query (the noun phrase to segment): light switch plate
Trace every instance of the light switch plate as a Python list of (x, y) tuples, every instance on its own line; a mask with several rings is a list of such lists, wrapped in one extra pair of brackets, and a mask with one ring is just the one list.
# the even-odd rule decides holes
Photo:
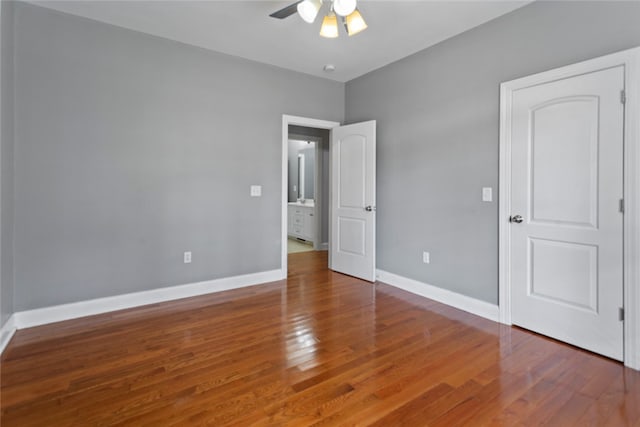
[(251, 197), (260, 197), (262, 193), (262, 187), (259, 185), (251, 185), (250, 189), (250, 193)]
[(482, 189), (482, 201), (486, 202), (490, 202), (493, 200), (492, 193), (492, 188), (490, 187), (485, 187), (483, 188)]

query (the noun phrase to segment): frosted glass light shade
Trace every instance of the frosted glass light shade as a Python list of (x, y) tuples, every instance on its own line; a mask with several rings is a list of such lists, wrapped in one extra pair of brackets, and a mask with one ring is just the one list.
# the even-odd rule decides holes
[(303, 20), (308, 23), (313, 23), (322, 5), (322, 0), (305, 0), (297, 5), (297, 9), (298, 13)]
[(334, 38), (338, 37), (338, 26), (337, 17), (335, 13), (331, 12), (324, 18), (320, 32), (320, 36), (328, 38)]
[(334, 0), (333, 5), (333, 9), (336, 14), (340, 16), (347, 16), (353, 13), (356, 8), (356, 0)]
[(346, 23), (347, 31), (349, 36), (355, 35), (364, 30), (368, 27), (362, 16), (356, 8), (351, 14), (346, 17)]

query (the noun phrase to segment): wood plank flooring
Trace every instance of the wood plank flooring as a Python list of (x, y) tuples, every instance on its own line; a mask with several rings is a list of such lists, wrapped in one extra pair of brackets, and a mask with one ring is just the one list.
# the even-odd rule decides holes
[(1, 426), (83, 426), (108, 425), (157, 426), (338, 426), (361, 425), (385, 426), (524, 425), (587, 426), (640, 426), (640, 373), (624, 368), (621, 364), (517, 328), (504, 326), (379, 283), (375, 285), (326, 270), (326, 252), (290, 254), (290, 274), (286, 281), (132, 309), (18, 331), (1, 358)]

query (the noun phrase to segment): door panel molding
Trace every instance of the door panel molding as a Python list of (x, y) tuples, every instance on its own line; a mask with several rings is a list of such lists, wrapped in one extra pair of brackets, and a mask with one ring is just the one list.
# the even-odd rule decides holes
[(499, 302), (500, 322), (508, 325), (512, 324), (511, 309), (511, 229), (509, 225), (509, 217), (511, 213), (511, 162), (512, 96), (514, 91), (544, 83), (615, 67), (623, 66), (625, 71), (624, 82), (626, 97), (624, 117), (624, 212), (623, 224), (624, 234), (623, 258), (624, 302), (625, 315), (624, 326), (624, 365), (640, 371), (640, 47), (638, 47), (503, 83), (500, 87), (499, 227)]

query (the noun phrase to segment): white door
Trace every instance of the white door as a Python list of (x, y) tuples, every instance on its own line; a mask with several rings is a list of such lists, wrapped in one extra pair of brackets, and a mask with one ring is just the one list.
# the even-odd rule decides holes
[(376, 219), (375, 204), (376, 124), (375, 120), (361, 123), (332, 128), (331, 159), (331, 227), (330, 252), (330, 269), (374, 282), (375, 278), (375, 229)]
[(512, 98), (512, 164), (511, 222), (512, 320), (514, 324), (618, 360), (623, 360), (623, 324), (618, 313), (623, 304), (623, 216), (620, 205), (623, 194), (623, 106), (620, 93), (624, 88), (624, 68), (620, 66), (540, 84), (514, 91)]

